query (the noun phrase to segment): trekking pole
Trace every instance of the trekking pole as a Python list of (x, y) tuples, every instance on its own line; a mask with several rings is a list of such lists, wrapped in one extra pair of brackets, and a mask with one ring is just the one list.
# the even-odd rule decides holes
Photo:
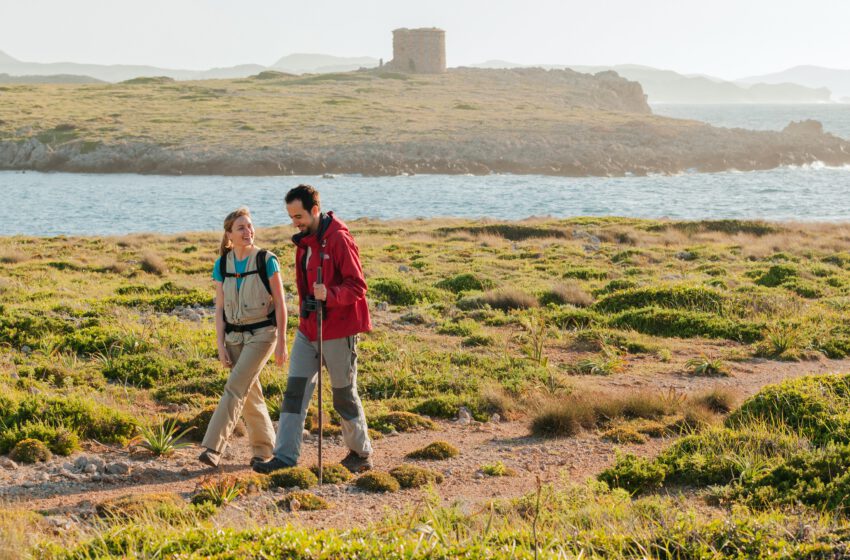
[[(318, 379), (317, 383), (318, 391), (318, 482), (321, 487), (323, 481), (323, 421), (322, 378), (323, 356), (323, 336), (322, 332), (323, 304), (323, 300), (317, 300), (316, 318), (317, 322), (317, 332), (318, 336), (317, 340), (318, 358)], [(322, 285), (322, 254), (320, 251), (319, 256), (320, 265), (317, 271), (317, 283)]]

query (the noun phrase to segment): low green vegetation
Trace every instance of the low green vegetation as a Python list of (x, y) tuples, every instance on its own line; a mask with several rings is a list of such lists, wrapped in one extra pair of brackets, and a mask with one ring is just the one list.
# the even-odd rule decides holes
[(829, 510), (843, 514), (849, 511), (850, 503), (846, 474), (850, 465), (850, 446), (846, 411), (850, 398), (850, 374), (806, 377), (768, 386), (733, 410), (722, 426), (697, 427), (688, 435), (678, 440), (655, 459), (644, 459), (628, 454), (618, 458), (617, 463), (598, 477), (613, 487), (623, 488), (632, 493), (643, 493), (664, 485), (679, 484), (701, 487), (712, 486), (712, 494), (724, 502), (762, 509), (801, 504), (819, 511)]
[[(683, 375), (744, 377), (748, 359), (787, 361), (850, 356), (850, 246), (840, 226), (773, 224), (740, 221), (678, 222), (596, 217), (504, 223), (462, 221), (351, 222), (368, 278), (375, 329), (359, 338), (358, 389), (374, 434), (440, 428), (489, 429), (505, 419), (527, 422), (532, 437), (571, 437), (584, 433), (622, 450), (616, 464), (600, 475), (606, 486), (583, 490), (545, 487), (521, 501), (496, 503), (480, 515), (434, 504), (415, 513), (359, 540), (338, 533), (277, 528), (201, 530), (218, 509), (232, 513), (253, 489), (275, 487), (306, 489), (316, 484), (316, 473), (302, 467), (252, 481), (212, 483), (193, 500), (164, 498), (125, 515), (114, 503), (95, 537), (30, 555), (60, 558), (161, 555), (280, 555), (284, 533), (302, 550), (340, 551), (338, 555), (415, 556), (533, 557), (534, 518), (541, 551), (600, 557), (633, 557), (648, 549), (666, 557), (759, 556), (839, 552), (846, 525), (850, 384), (843, 375), (803, 378), (766, 388), (747, 399), (723, 387), (693, 394), (654, 390), (626, 393), (586, 390), (618, 383), (624, 377), (651, 380), (660, 371), (708, 388), (716, 381)], [(118, 446), (143, 442), (151, 453), (166, 455), (182, 440), (201, 440), (227, 378), (215, 348), (210, 271), (221, 236), (215, 232), (162, 236), (145, 234), (112, 238), (2, 238), (0, 246), (0, 453), (39, 458), (43, 450), (62, 457), (95, 443)], [(406, 462), (367, 486), (439, 489), (440, 474)], [(696, 514), (660, 495), (683, 487), (705, 497), (735, 524)], [(289, 227), (260, 230), (257, 240), (290, 264), (293, 257)], [(278, 408), (286, 387), (285, 371), (270, 363), (260, 377), (269, 403)], [(440, 536), (417, 541), (408, 530), (427, 521)], [(439, 444), (424, 454), (430, 459), (453, 456), (450, 447)], [(323, 482), (347, 483), (333, 465), (327, 465)], [(485, 476), (502, 476), (496, 457), (480, 469)], [(337, 415), (325, 422), (326, 434), (340, 433)], [(809, 511), (835, 512), (835, 520), (812, 516)], [(788, 530), (798, 522), (808, 524), (805, 534)], [(285, 289), (293, 292), (292, 278), (284, 267)]]
[(269, 474), (270, 486), (274, 488), (291, 488), (295, 487), (303, 489), (307, 489), (318, 484), (318, 478), (311, 470), (305, 467), (296, 466), (280, 469)]
[(397, 492), (400, 488), (399, 482), (389, 473), (381, 471), (373, 470), (359, 476), (354, 482), (357, 487), (363, 490), (371, 492)]
[(445, 441), (436, 441), (421, 448), (408, 453), (407, 457), (414, 459), (437, 460), (446, 460), (457, 456), (461, 453), (456, 447)]

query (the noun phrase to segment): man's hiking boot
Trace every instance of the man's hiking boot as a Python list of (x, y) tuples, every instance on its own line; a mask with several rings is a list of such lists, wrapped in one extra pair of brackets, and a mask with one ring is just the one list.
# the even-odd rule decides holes
[(201, 453), (198, 458), (199, 461), (211, 467), (218, 467), (221, 460), (221, 455), (210, 449), (207, 449)]
[(249, 462), (249, 466), (253, 467), (255, 464), (265, 462), (271, 460), (271, 457), (266, 458), (266, 457), (255, 456), (251, 458)]
[(356, 474), (373, 469), (373, 463), (371, 457), (372, 456), (362, 457), (353, 451), (349, 451), (348, 455), (340, 461), (340, 464), (350, 471), (352, 474)]
[(267, 474), (277, 470), (294, 466), (276, 457), (272, 457), (269, 461), (257, 462), (252, 465), (252, 468), (256, 473)]

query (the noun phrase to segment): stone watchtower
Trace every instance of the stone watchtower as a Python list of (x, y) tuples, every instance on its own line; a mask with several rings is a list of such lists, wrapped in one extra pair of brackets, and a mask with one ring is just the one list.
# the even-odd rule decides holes
[(446, 69), (445, 40), (445, 31), (437, 28), (421, 28), (413, 29), (401, 28), (393, 31), (393, 60), (387, 65), (390, 69), (402, 72), (415, 73), (444, 73)]

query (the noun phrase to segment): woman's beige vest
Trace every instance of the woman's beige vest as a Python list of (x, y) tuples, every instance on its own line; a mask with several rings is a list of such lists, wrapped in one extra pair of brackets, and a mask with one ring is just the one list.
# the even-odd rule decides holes
[[(225, 277), (223, 282), (224, 300), (224, 311), (227, 322), (236, 325), (245, 325), (265, 321), (274, 308), (273, 299), (266, 289), (261, 280), (259, 274), (251, 274), (242, 278), (241, 287), (237, 292), (237, 277)], [(249, 256), (245, 272), (250, 272), (256, 270), (257, 252), (260, 250), (255, 247)], [(226, 271), (231, 274), (236, 272), (234, 251), (229, 251), (226, 257)], [(273, 255), (267, 252), (266, 261)]]

